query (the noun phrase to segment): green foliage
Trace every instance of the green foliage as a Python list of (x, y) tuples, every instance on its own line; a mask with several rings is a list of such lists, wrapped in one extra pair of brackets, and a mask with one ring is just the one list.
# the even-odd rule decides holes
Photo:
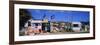
[(20, 15), (19, 20), (20, 18), (19, 22), (20, 20), (20, 26), (19, 24), (21, 30), (24, 26), (24, 25), (28, 20), (32, 18), (31, 14), (25, 9), (20, 9), (19, 12), (19, 17)]

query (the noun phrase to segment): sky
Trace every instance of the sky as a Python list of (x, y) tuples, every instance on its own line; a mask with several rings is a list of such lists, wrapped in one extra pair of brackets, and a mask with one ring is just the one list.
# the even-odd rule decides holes
[(34, 17), (36, 19), (41, 19), (42, 20), (45, 16), (50, 22), (53, 18), (53, 20), (58, 21), (70, 22), (71, 21), (76, 22), (85, 21), (83, 22), (88, 22), (89, 20), (90, 14), (89, 16), (89, 11), (80, 11), (66, 10), (55, 10), (41, 9), (26, 9), (31, 13), (32, 17)]

